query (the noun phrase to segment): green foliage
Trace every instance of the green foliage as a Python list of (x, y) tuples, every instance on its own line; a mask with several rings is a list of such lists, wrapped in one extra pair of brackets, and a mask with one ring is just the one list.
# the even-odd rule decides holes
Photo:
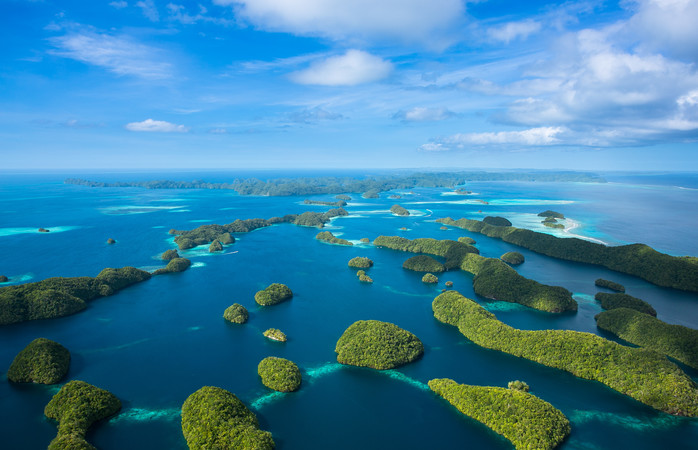
[(424, 272), (441, 272), (445, 271), (445, 267), (439, 262), (433, 258), (429, 256), (425, 255), (416, 255), (406, 260), (403, 264), (403, 268), (410, 270)]
[(362, 194), (362, 197), (366, 199), (379, 198), (379, 195), (381, 191), (378, 189), (372, 189), (367, 191)]
[(616, 291), (622, 293), (626, 292), (625, 291), (625, 287), (622, 285), (618, 283), (600, 278), (595, 280), (595, 284), (596, 286), (605, 288)]
[(107, 243), (108, 244), (114, 244), (117, 242), (112, 238), (108, 238)]
[(450, 379), (435, 379), (428, 382), (430, 389), (445, 399), (462, 413), (484, 424), (510, 441), (516, 449), (554, 449), (570, 434), (570, 423), (563, 413), (547, 402), (526, 392), (498, 387), (476, 386), (459, 384)]
[(317, 234), (315, 238), (318, 240), (326, 242), (332, 244), (350, 246), (354, 245), (351, 242), (341, 238), (335, 237), (331, 232), (327, 231), (322, 231)]
[(165, 268), (158, 269), (152, 273), (155, 275), (159, 275), (163, 274), (172, 273), (182, 272), (186, 270), (191, 266), (191, 262), (189, 259), (180, 257), (170, 260)]
[(339, 200), (343, 200), (346, 202), (351, 201), (352, 199), (350, 196), (342, 194), (338, 194), (340, 195), (336, 195), (335, 198)]
[(508, 263), (513, 265), (517, 265), (522, 264), (525, 260), (524, 256), (521, 253), (513, 251), (515, 252), (508, 252), (504, 254), (500, 257), (500, 259)]
[(336, 345), (337, 361), (342, 364), (373, 368), (380, 370), (395, 368), (414, 361), (421, 357), (424, 351), (423, 344), (415, 335), (391, 323), (372, 320), (360, 320), (348, 327), (339, 339)]
[(635, 244), (612, 247), (575, 238), (560, 238), (544, 233), (513, 227), (496, 227), (476, 220), (443, 218), (437, 220), (437, 222), (466, 229), (500, 239), (545, 255), (561, 259), (598, 265), (620, 272), (640, 277), (656, 285), (689, 291), (698, 292), (698, 265), (689, 258), (672, 256), (660, 253), (645, 244)]
[(53, 397), (44, 410), (46, 417), (58, 421), (58, 435), (49, 445), (49, 450), (68, 449), (89, 449), (93, 448), (85, 439), (86, 432), (91, 425), (116, 413), (121, 409), (121, 403), (119, 399), (108, 391), (98, 388), (82, 381), (74, 380), (65, 384)]
[(223, 318), (233, 323), (241, 324), (246, 323), (249, 317), (249, 313), (245, 307), (237, 303), (235, 303), (224, 310)]
[(409, 216), (410, 214), (408, 210), (401, 206), (397, 204), (394, 204), (390, 209), (391, 213), (392, 213), (399, 216)]
[(371, 277), (367, 275), (365, 271), (363, 270), (358, 270), (356, 274), (359, 279), (359, 281), (366, 283), (373, 283), (373, 281)]
[(445, 286), (449, 288), (453, 286), (453, 282), (451, 281), (446, 281), (445, 284)]
[(698, 330), (679, 325), (672, 325), (644, 313), (628, 308), (618, 308), (600, 313), (596, 317), (598, 327), (612, 333), (626, 341), (639, 346), (654, 350), (672, 357), (698, 370)]
[(278, 329), (272, 328), (270, 328), (263, 332), (263, 335), (269, 339), (281, 342), (286, 342), (287, 340), (287, 336), (283, 332)]
[(218, 239), (216, 239), (210, 244), (209, 248), (209, 252), (211, 253), (218, 252), (223, 250), (223, 247), (221, 243)]
[(360, 241), (362, 243), (370, 243), (370, 239), (368, 238), (361, 238)]
[(436, 297), (432, 305), (435, 318), (443, 322), (457, 327), (462, 334), (477, 345), (527, 359), (551, 367), (567, 371), (581, 378), (598, 381), (618, 391), (654, 408), (671, 414), (694, 417), (698, 416), (698, 389), (693, 381), (674, 364), (656, 352), (641, 348), (630, 348), (589, 333), (567, 330), (518, 330), (501, 322), (492, 314), (473, 301), (464, 297), (455, 291), (448, 291)]
[(61, 277), (49, 278), (42, 281), (0, 288), (0, 325), (15, 323), (31, 320), (60, 317), (76, 313), (86, 308), (86, 302), (101, 297), (110, 295), (130, 285), (146, 280), (151, 277), (150, 273), (131, 267), (125, 267), (118, 269), (106, 268), (96, 277)]
[(546, 211), (539, 213), (538, 216), (541, 217), (557, 219), (565, 219), (564, 215), (561, 213), (554, 211), (550, 210), (546, 210)]
[(470, 253), (479, 254), (478, 249), (470, 245), (464, 243), (451, 240), (440, 240), (429, 238), (420, 238), (412, 240), (397, 236), (379, 236), (374, 240), (373, 244), (378, 247), (382, 247), (415, 253), (424, 253), (444, 257), (445, 261), (444, 265), (447, 271), (454, 268), (459, 268), (465, 255)]
[(4, 275), (0, 275), (0, 283), (4, 283), (9, 281), (9, 278), (8, 277)]
[(354, 257), (348, 262), (348, 266), (352, 268), (368, 268), (372, 267), (374, 263), (373, 262), (372, 260), (366, 257)]
[(558, 223), (542, 221), (543, 225), (549, 228), (558, 229), (563, 229), (566, 227), (562, 224), (561, 224)]
[(182, 406), (182, 431), (190, 450), (231, 449), (269, 450), (274, 449), (274, 442), (270, 433), (259, 429), (259, 424), (255, 415), (233, 394), (221, 388), (209, 386), (204, 386), (189, 396)]
[(595, 299), (601, 302), (601, 307), (606, 310), (616, 309), (617, 308), (629, 308), (656, 317), (657, 313), (655, 309), (648, 303), (638, 298), (622, 293), (606, 293), (600, 292), (595, 295)]
[(222, 234), (218, 236), (217, 240), (222, 244), (225, 245), (229, 245), (234, 243), (235, 242), (235, 238), (228, 232)]
[(423, 283), (432, 284), (438, 283), (438, 277), (430, 273), (426, 273), (422, 278), (422, 281)]
[(346, 206), (346, 201), (340, 199), (339, 201), (334, 202), (322, 201), (318, 201), (310, 200), (306, 199), (305, 201), (304, 199), (304, 204), (317, 205), (329, 206), (340, 207)]
[(284, 284), (278, 283), (273, 283), (263, 290), (259, 291), (255, 295), (255, 300), (259, 305), (266, 306), (276, 305), (277, 304), (292, 298), (293, 294), (290, 288)]
[(173, 259), (178, 258), (180, 257), (177, 251), (178, 250), (170, 249), (168, 250), (167, 250), (161, 255), (161, 259), (165, 261), (169, 261)]
[(483, 219), (483, 222), (489, 225), (493, 226), (504, 227), (508, 227), (512, 225), (512, 223), (507, 219), (502, 217), (492, 216), (488, 216)]
[(457, 240), (462, 243), (470, 245), (472, 245), (476, 244), (476, 241), (473, 239), (469, 237), (466, 237), (462, 236), (464, 237), (459, 237)]
[(510, 381), (508, 384), (508, 389), (510, 389), (525, 392), (529, 392), (530, 389), (528, 384), (525, 382), (518, 380), (514, 380), (516, 381)]
[(282, 392), (292, 392), (299, 389), (301, 382), (301, 373), (297, 365), (291, 361), (283, 358), (273, 357), (266, 357), (258, 364), (258, 373), (262, 380), (263, 384), (271, 389)]
[(17, 355), (14, 359), (7, 373), (8, 380), (12, 382), (27, 383), (53, 384), (57, 383), (67, 374), (70, 363), (70, 352), (62, 345), (54, 341), (43, 338), (37, 338), (30, 343), (21, 351)]

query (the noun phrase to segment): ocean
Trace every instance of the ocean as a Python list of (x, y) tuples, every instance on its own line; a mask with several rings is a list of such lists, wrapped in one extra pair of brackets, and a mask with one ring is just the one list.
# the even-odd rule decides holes
[[(663, 321), (698, 328), (698, 295), (655, 286), (640, 279), (594, 266), (557, 260), (478, 234), (454, 228), (442, 229), (436, 218), (482, 218), (487, 215), (504, 215), (517, 226), (616, 245), (641, 242), (668, 254), (698, 256), (698, 174), (604, 174), (609, 183), (478, 182), (465, 184), (471, 195), (458, 195), (446, 188), (419, 188), (382, 193), (378, 199), (364, 199), (356, 192), (346, 207), (350, 216), (335, 218), (324, 228), (356, 244), (350, 248), (316, 241), (317, 229), (284, 224), (235, 235), (237, 241), (221, 253), (209, 254), (207, 246), (179, 252), (194, 263), (186, 272), (160, 276), (89, 303), (88, 309), (68, 317), (0, 326), (0, 446), (4, 449), (44, 449), (56, 434), (56, 425), (42, 415), (45, 406), (60, 386), (14, 385), (4, 375), (16, 354), (37, 336), (55, 340), (69, 349), (73, 358), (67, 380), (79, 379), (111, 391), (124, 403), (120, 414), (94, 426), (86, 438), (99, 449), (186, 449), (178, 414), (186, 397), (204, 385), (217, 386), (233, 392), (257, 414), (262, 429), (271, 431), (278, 449), (437, 448), (507, 449), (509, 442), (431, 393), (425, 383), (434, 378), (451, 378), (460, 383), (506, 387), (508, 380), (526, 380), (532, 393), (553, 404), (570, 419), (573, 430), (561, 449), (693, 448), (698, 440), (698, 420), (666, 415), (597, 383), (473, 344), (452, 327), (434, 320), (430, 304), (449, 280), (464, 296), (477, 300), (506, 323), (520, 329), (571, 329), (609, 336), (597, 330), (593, 316), (600, 312), (594, 280), (600, 277), (623, 283), (629, 294), (651, 303)], [(164, 265), (158, 255), (175, 246), (169, 229), (193, 229), (199, 225), (330, 209), (324, 206), (302, 204), (304, 199), (332, 201), (335, 196), (285, 197), (241, 196), (226, 190), (149, 190), (141, 188), (93, 188), (63, 184), (64, 178), (77, 176), (100, 181), (127, 181), (159, 179), (225, 181), (235, 177), (309, 176), (315, 172), (297, 173), (120, 173), (1, 173), (0, 183), (0, 274), (10, 277), (9, 285), (59, 276), (95, 276), (105, 267), (133, 266), (151, 271)], [(381, 234), (446, 239), (470, 236), (483, 256), (497, 257), (508, 251), (521, 251), (527, 261), (516, 269), (525, 277), (571, 290), (580, 306), (576, 314), (549, 314), (514, 304), (479, 299), (472, 289), (472, 275), (457, 271), (443, 273), (437, 286), (421, 283), (421, 275), (401, 268), (410, 254), (361, 244), (360, 238), (374, 239)], [(350, 324), (363, 318), (391, 322), (417, 335), (426, 346), (423, 359), (389, 372), (338, 365), (334, 350), (337, 339)], [(302, 369), (303, 381), (300, 391), (281, 395), (261, 385), (256, 366), (267, 355), (292, 359)], [(255, 292), (274, 282), (287, 284), (294, 292), (293, 300), (271, 307), (258, 307), (253, 300)], [(361, 284), (346, 262), (354, 256), (367, 256), (376, 263), (368, 272), (375, 283)], [(229, 324), (221, 317), (226, 307), (237, 302), (249, 309), (251, 319), (244, 325)], [(566, 230), (546, 229), (536, 214), (549, 208), (567, 216)], [(282, 329), (289, 338), (285, 344), (267, 340), (261, 333), (271, 327)], [(410, 210), (411, 216), (397, 218), (388, 211), (395, 202)], [(695, 381), (698, 371), (683, 367)]]

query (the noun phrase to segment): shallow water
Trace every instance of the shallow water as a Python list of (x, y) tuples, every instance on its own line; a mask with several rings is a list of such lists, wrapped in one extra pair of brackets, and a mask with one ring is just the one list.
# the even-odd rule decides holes
[[(597, 333), (593, 316), (601, 310), (593, 299), (595, 278), (602, 277), (625, 284), (628, 293), (652, 303), (662, 320), (698, 328), (698, 295), (663, 288), (598, 267), (555, 260), (497, 240), (453, 228), (445, 230), (434, 219), (503, 215), (537, 229), (550, 231), (535, 222), (535, 214), (549, 208), (559, 211), (578, 224), (573, 233), (613, 244), (643, 242), (668, 253), (698, 255), (697, 196), (664, 178), (664, 185), (555, 183), (471, 183), (466, 188), (476, 193), (463, 199), (444, 189), (414, 189), (414, 195), (401, 191), (402, 199), (363, 199), (356, 193), (346, 208), (352, 216), (335, 218), (328, 229), (353, 242), (382, 235), (451, 239), (470, 235), (484, 256), (495, 257), (512, 250), (523, 252), (527, 261), (516, 269), (523, 275), (548, 284), (562, 285), (574, 293), (580, 308), (576, 314), (551, 315), (513, 304), (476, 299), (470, 275), (461, 271), (442, 274), (438, 286), (422, 284), (421, 275), (403, 270), (400, 265), (411, 254), (363, 245), (346, 247), (316, 242), (317, 229), (280, 225), (236, 235), (237, 241), (220, 254), (209, 254), (206, 246), (183, 252), (194, 264), (187, 272), (160, 276), (90, 303), (87, 310), (69, 317), (0, 327), (0, 370), (6, 371), (16, 353), (35, 337), (51, 338), (67, 346), (73, 357), (68, 379), (80, 379), (114, 392), (125, 404), (121, 413), (91, 430), (87, 438), (100, 449), (186, 448), (179, 422), (179, 408), (188, 395), (205, 384), (231, 390), (256, 412), (263, 428), (272, 432), (278, 448), (462, 448), (510, 448), (508, 442), (479, 423), (465, 417), (424, 388), (429, 379), (446, 377), (468, 384), (505, 386), (512, 379), (526, 380), (532, 392), (562, 410), (572, 420), (572, 434), (561, 448), (690, 448), (698, 439), (698, 420), (669, 417), (597, 383), (469, 343), (456, 329), (434, 320), (430, 304), (448, 279), (460, 293), (479, 301), (505, 322), (520, 329), (571, 329)], [(0, 273), (19, 283), (55, 276), (95, 276), (103, 267), (133, 266), (152, 269), (162, 266), (156, 257), (174, 245), (169, 229), (191, 229), (201, 224), (330, 209), (302, 203), (304, 197), (242, 197), (229, 191), (110, 189), (63, 185), (63, 174), (0, 176)], [(425, 343), (425, 356), (419, 361), (387, 373), (337, 365), (333, 345), (347, 326), (361, 318), (390, 321), (416, 334)], [(0, 381), (0, 429), (3, 449), (45, 448), (57, 431), (55, 425), (43, 417), (43, 409), (57, 387), (15, 385)], [(255, 371), (260, 359), (272, 355), (294, 360), (303, 372), (303, 385), (298, 393), (277, 394), (262, 386)], [(273, 282), (285, 283), (295, 292), (292, 300), (273, 307), (257, 307), (253, 293)], [(368, 272), (375, 283), (362, 285), (345, 263), (354, 256), (368, 256), (376, 263)], [(235, 326), (221, 319), (224, 308), (237, 301), (250, 309), (249, 323)], [(206, 174), (179, 176), (102, 174), (100, 180), (206, 178)], [(267, 340), (261, 333), (271, 327), (282, 329), (290, 339), (284, 344)], [(396, 202), (422, 214), (396, 218), (388, 210)], [(5, 232), (1, 230), (35, 230), (42, 226), (52, 232)], [(333, 200), (333, 196), (313, 196), (314, 200)]]

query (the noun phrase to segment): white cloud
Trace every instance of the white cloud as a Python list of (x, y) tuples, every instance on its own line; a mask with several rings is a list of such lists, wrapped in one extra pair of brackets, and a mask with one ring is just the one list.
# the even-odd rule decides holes
[(51, 42), (58, 49), (51, 52), (56, 55), (77, 60), (86, 63), (102, 67), (120, 75), (130, 75), (153, 79), (161, 79), (171, 77), (172, 65), (163, 61), (157, 49), (135, 42), (127, 37), (121, 37), (87, 31), (70, 33), (63, 36), (52, 38)]
[(401, 120), (405, 122), (428, 122), (445, 120), (454, 117), (456, 114), (444, 107), (436, 108), (414, 107), (407, 110), (402, 110), (396, 113), (393, 117), (395, 119)]
[(145, 0), (143, 1), (138, 1), (136, 4), (137, 7), (141, 8), (143, 15), (147, 18), (153, 22), (157, 22), (160, 20), (159, 13), (155, 5), (153, 0)]
[(125, 127), (127, 130), (139, 132), (174, 132), (185, 133), (189, 131), (189, 128), (182, 125), (179, 125), (164, 121), (153, 120), (149, 118), (141, 122), (134, 122), (126, 124)]
[(349, 50), (346, 54), (327, 58), (313, 63), (307, 69), (291, 73), (290, 77), (292, 81), (301, 84), (306, 84), (332, 86), (350, 86), (377, 81), (387, 77), (393, 69), (392, 63), (360, 50)]
[(526, 21), (510, 22), (500, 26), (491, 28), (486, 31), (491, 40), (507, 43), (517, 39), (525, 39), (530, 35), (538, 32), (541, 28), (541, 23), (531, 20), (524, 20)]
[(127, 7), (128, 5), (128, 3), (127, 2), (122, 0), (123, 1), (113, 1), (108, 4), (116, 9), (122, 9)]
[(343, 114), (333, 113), (319, 107), (315, 107), (313, 108), (305, 109), (291, 113), (289, 116), (290, 120), (297, 123), (303, 123), (307, 124), (325, 120), (339, 120), (344, 118)]
[(426, 46), (442, 47), (452, 42), (451, 34), (463, 19), (465, 10), (464, 0), (287, 0), (214, 0), (215, 4), (234, 7), (238, 15), (259, 28), (270, 31), (287, 32), (302, 35), (321, 36), (336, 40), (369, 39), (383, 39), (414, 43)]
[(696, 18), (698, 18), (698, 0), (634, 0), (625, 4), (634, 8), (636, 13), (628, 23), (626, 29), (631, 38), (639, 39), (642, 47), (651, 51), (657, 51), (667, 54), (698, 61), (698, 26), (696, 26)]
[(473, 145), (514, 144), (530, 146), (541, 146), (555, 144), (560, 142), (556, 136), (563, 132), (565, 128), (559, 127), (541, 127), (518, 131), (487, 132), (479, 133), (475, 133), (457, 134), (443, 139), (441, 143), (452, 146), (461, 147), (465, 145)]

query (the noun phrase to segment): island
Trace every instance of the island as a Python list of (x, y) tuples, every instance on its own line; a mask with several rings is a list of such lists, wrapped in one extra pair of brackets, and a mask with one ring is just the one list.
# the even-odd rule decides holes
[(117, 242), (112, 238), (108, 238), (107, 243), (108, 244), (114, 244)]
[(45, 233), (47, 233), (51, 231), (48, 229), (46, 229), (42, 227), (38, 229), (38, 232)]
[(269, 339), (272, 340), (280, 342), (285, 342), (287, 341), (287, 337), (283, 332), (278, 329), (272, 328), (265, 330), (263, 334), (263, 335)]
[(256, 303), (262, 306), (270, 306), (278, 304), (292, 298), (293, 294), (289, 287), (280, 283), (273, 283), (263, 290), (259, 291), (255, 294), (255, 299)]
[(476, 241), (473, 239), (469, 237), (459, 237), (457, 240), (458, 242), (466, 244), (471, 245), (471, 246), (476, 244)]
[(599, 287), (606, 288), (617, 292), (624, 293), (626, 288), (621, 284), (605, 279), (599, 278), (595, 280), (595, 285)]
[(559, 219), (565, 219), (565, 216), (561, 213), (555, 211), (549, 210), (547, 210), (537, 214), (537, 216), (546, 218)]
[(370, 243), (370, 239), (368, 238), (361, 238), (360, 241), (361, 243), (366, 244)]
[(385, 236), (381, 235), (374, 240), (373, 245), (380, 248), (386, 248), (414, 253), (424, 253), (445, 258), (444, 269), (449, 270), (460, 267), (462, 261), (466, 254), (470, 253), (479, 254), (479, 250), (471, 245), (451, 240), (440, 240), (429, 238), (419, 238), (412, 240), (397, 236)]
[(517, 265), (522, 264), (525, 260), (524, 256), (521, 253), (513, 251), (515, 252), (508, 252), (504, 254), (500, 257), (500, 259), (509, 264), (513, 265)]
[(209, 253), (219, 252), (223, 250), (223, 247), (221, 243), (218, 239), (214, 239), (212, 243), (210, 244), (209, 249), (208, 248)]
[(698, 370), (698, 330), (679, 325), (669, 324), (649, 315), (630, 308), (618, 308), (602, 312), (595, 316), (598, 328), (607, 331), (632, 344), (651, 349), (669, 356), (693, 368)]
[(176, 258), (179, 258), (180, 256), (177, 251), (178, 250), (170, 249), (162, 253), (161, 258), (161, 259), (165, 261), (169, 261)]
[(439, 281), (438, 277), (433, 274), (429, 273), (426, 273), (422, 278), (422, 282), (428, 284), (435, 284)]
[(446, 270), (445, 266), (430, 256), (426, 255), (417, 255), (408, 259), (403, 263), (402, 267), (409, 270), (423, 272), (436, 272), (438, 273), (443, 272)]
[(644, 244), (634, 244), (619, 246), (609, 246), (576, 238), (561, 238), (548, 234), (520, 228), (493, 226), (478, 220), (441, 218), (437, 222), (494, 237), (536, 252), (560, 259), (599, 265), (618, 272), (637, 276), (659, 286), (668, 287), (698, 293), (698, 265), (691, 258), (670, 256), (659, 252)]
[(453, 287), (453, 285), (454, 285), (452, 281), (447, 281), (446, 280), (445, 285), (448, 288)]
[(359, 279), (360, 282), (367, 283), (373, 283), (373, 279), (369, 276), (368, 276), (364, 270), (358, 270), (356, 274)]
[(397, 204), (391, 206), (390, 210), (392, 214), (399, 216), (408, 216), (411, 214), (408, 210), (401, 206)]
[(165, 268), (158, 269), (153, 272), (153, 275), (160, 275), (169, 273), (173, 273), (182, 272), (186, 270), (192, 265), (190, 259), (178, 257), (170, 260)]
[(373, 199), (381, 197), (379, 195), (381, 191), (378, 189), (370, 189), (362, 194), (362, 198), (367, 199)]
[(677, 366), (655, 351), (639, 348), (631, 348), (590, 333), (567, 330), (519, 330), (504, 324), (481, 306), (456, 291), (447, 291), (436, 297), (432, 305), (435, 319), (456, 327), (467, 339), (482, 347), (503, 352), (548, 366), (566, 371), (578, 377), (599, 382), (660, 411), (679, 416), (698, 417), (698, 385)]
[(141, 282), (151, 278), (151, 273), (132, 267), (124, 267), (119, 269), (109, 268), (104, 269), (95, 277), (55, 277), (36, 282), (4, 287), (0, 288), (0, 325), (4, 325), (32, 320), (61, 317), (79, 312), (87, 307), (86, 302), (102, 297), (111, 295), (133, 284)]
[(221, 388), (210, 386), (204, 386), (189, 396), (182, 405), (181, 414), (182, 431), (190, 450), (227, 449), (240, 449), (273, 450), (275, 445), (271, 433), (260, 429), (256, 415), (247, 408), (234, 394)]
[(340, 194), (335, 196), (336, 199), (346, 201), (344, 202), (348, 202), (352, 200), (353, 199), (349, 196), (344, 194)]
[(270, 356), (262, 360), (258, 366), (258, 374), (261, 378), (263, 384), (269, 388), (281, 392), (292, 392), (298, 390), (301, 384), (301, 373), (297, 365), (292, 361), (282, 358)]
[(5, 283), (9, 281), (9, 279), (8, 277), (4, 275), (0, 275), (0, 283)]
[(314, 205), (328, 206), (341, 207), (346, 206), (346, 201), (341, 199), (335, 202), (325, 201), (318, 201), (306, 199), (303, 203), (305, 204)]
[(484, 223), (492, 226), (501, 227), (508, 227), (512, 225), (512, 223), (507, 219), (502, 217), (494, 216), (487, 216), (481, 221)]
[(373, 368), (379, 370), (392, 369), (417, 360), (424, 354), (424, 348), (422, 342), (413, 334), (391, 323), (374, 320), (359, 320), (347, 328), (337, 342), (335, 350), (337, 354), (337, 361), (342, 364)]
[(249, 317), (249, 313), (245, 307), (237, 303), (235, 303), (227, 308), (226, 308), (223, 315), (224, 319), (232, 323), (241, 324), (246, 323)]
[(117, 413), (121, 408), (121, 402), (117, 397), (108, 391), (79, 380), (72, 380), (65, 384), (53, 397), (44, 410), (45, 417), (58, 421), (58, 433), (48, 446), (48, 450), (71, 450), (75, 449), (86, 450), (95, 448), (86, 441), (86, 433), (91, 425)]
[(516, 449), (553, 449), (563, 442), (571, 431), (570, 423), (563, 413), (549, 403), (527, 392), (528, 385), (524, 390), (522, 382), (510, 382), (510, 388), (458, 384), (450, 379), (433, 379), (428, 382), (430, 389), (446, 400), (463, 414), (482, 423), (511, 442)]
[(564, 229), (565, 227), (562, 223), (558, 223), (557, 219), (556, 219), (552, 217), (546, 217), (541, 223), (545, 226), (550, 228), (557, 229)]
[(357, 268), (364, 269), (372, 267), (374, 263), (373, 262), (372, 260), (366, 257), (355, 257), (350, 260), (349, 259), (348, 266), (351, 268)]
[(388, 198), (393, 199), (401, 199), (401, 195), (397, 194), (392, 194), (388, 196), (390, 197)]
[(21, 351), (17, 355), (14, 359), (7, 373), (7, 377), (9, 381), (17, 383), (24, 383), (55, 384), (65, 377), (69, 369), (70, 363), (70, 352), (62, 345), (54, 341), (43, 338), (36, 338)]
[(352, 246), (354, 244), (347, 240), (340, 238), (334, 236), (331, 232), (327, 231), (323, 231), (318, 233), (315, 237), (315, 239), (331, 244), (348, 246)]
[(595, 295), (595, 299), (601, 302), (601, 307), (605, 310), (610, 310), (618, 308), (629, 308), (656, 317), (657, 313), (655, 309), (648, 303), (638, 298), (622, 293), (606, 293), (600, 292)]

